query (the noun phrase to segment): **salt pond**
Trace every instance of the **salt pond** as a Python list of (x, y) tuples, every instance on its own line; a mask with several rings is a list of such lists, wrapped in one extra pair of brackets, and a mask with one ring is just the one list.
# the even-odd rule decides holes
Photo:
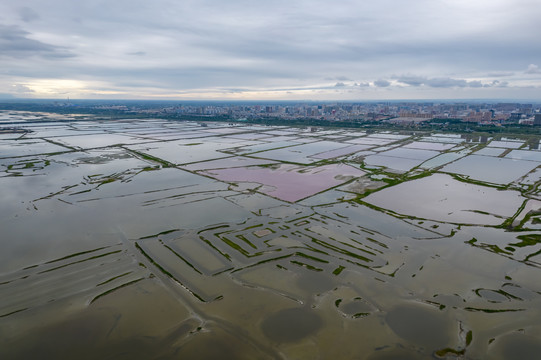
[[(506, 358), (537, 359), (541, 345), (541, 285), (541, 239), (539, 235), (540, 167), (539, 152), (516, 148), (527, 140), (489, 139), (492, 145), (471, 154), (484, 145), (454, 135), (425, 133), (411, 135), (312, 129), (153, 120), (92, 121), (51, 114), (0, 113), (0, 121), (16, 120), (33, 133), (2, 135), (0, 146), (0, 358), (102, 358), (361, 359)], [(486, 187), (482, 180), (499, 185)]]
[(308, 197), (356, 177), (362, 176), (366, 173), (349, 165), (328, 165), (312, 168), (306, 168), (293, 165), (280, 165), (276, 168), (270, 167), (250, 167), (239, 169), (220, 169), (204, 172), (203, 174), (214, 177), (222, 181), (235, 182), (258, 182), (271, 188), (262, 190), (261, 191), (266, 194), (276, 197), (280, 199), (292, 202)]
[(430, 219), (444, 222), (497, 225), (502, 223), (504, 219), (511, 217), (521, 205), (523, 200), (519, 192), (513, 191), (507, 191), (503, 192), (493, 188), (460, 182), (447, 175), (441, 174), (436, 174), (432, 176), (403, 183), (368, 196), (364, 201), (382, 208), (391, 210), (401, 214), (411, 215), (425, 219)]
[(462, 174), (477, 180), (498, 184), (507, 184), (527, 174), (541, 164), (536, 162), (506, 158), (501, 158), (486, 156), (482, 156), (474, 154), (463, 158), (444, 167), (441, 171), (452, 173)]

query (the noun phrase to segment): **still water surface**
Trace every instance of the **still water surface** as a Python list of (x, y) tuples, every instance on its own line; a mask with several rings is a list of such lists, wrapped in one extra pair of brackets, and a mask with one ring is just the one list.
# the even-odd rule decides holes
[[(86, 121), (55, 125), (54, 132), (28, 133), (33, 138), (5, 138), (0, 145), (0, 231), (0, 358), (57, 358), (258, 359), (431, 359), (435, 358), (502, 359), (536, 359), (541, 351), (541, 236), (539, 232), (539, 158), (511, 142), (510, 157), (489, 159), (483, 166), (503, 166), (517, 160), (504, 175), (477, 176), (477, 166), (492, 155), (457, 155), (444, 137), (391, 134), (332, 133), (345, 139), (343, 144), (301, 129), (210, 124), (204, 129), (194, 122), (178, 123), (159, 121)], [(377, 163), (391, 168), (366, 168), (362, 158), (350, 155), (354, 144), (369, 144), (393, 142), (393, 150), (379, 154), (394, 161)], [(307, 146), (297, 141), (271, 141), (279, 133), (312, 140)], [(435, 156), (440, 157), (424, 170), (414, 167)], [(500, 184), (514, 183), (504, 186), (469, 181), (465, 176)]]

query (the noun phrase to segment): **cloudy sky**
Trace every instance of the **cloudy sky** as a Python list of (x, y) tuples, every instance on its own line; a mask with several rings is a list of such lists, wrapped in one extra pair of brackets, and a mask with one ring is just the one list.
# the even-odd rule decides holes
[(335, 100), (476, 98), (541, 100), (541, 0), (340, 0), (336, 1), (324, 0), (83, 0), (6, 0), (0, 2), (0, 93), (2, 97), (140, 99), (289, 99)]

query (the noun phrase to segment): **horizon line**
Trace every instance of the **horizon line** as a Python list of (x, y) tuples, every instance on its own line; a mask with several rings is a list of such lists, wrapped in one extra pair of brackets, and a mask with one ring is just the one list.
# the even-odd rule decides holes
[(41, 101), (56, 102), (99, 101), (116, 101), (135, 102), (139, 101), (144, 102), (221, 102), (250, 103), (254, 102), (267, 103), (277, 103), (281, 102), (296, 103), (364, 103), (391, 102), (499, 102), (522, 103), (537, 103), (541, 104), (541, 99), (513, 98), (438, 98), (432, 99), (428, 98), (392, 99), (394, 98), (371, 99), (354, 99), (340, 100), (324, 99), (320, 100), (312, 99), (224, 99), (173, 99), (167, 98), (159, 99), (153, 98), (131, 99), (127, 98), (109, 99), (104, 98), (100, 99), (92, 98), (68, 98), (64, 99), (54, 98), (22, 98), (12, 97), (4, 98), (0, 97), (0, 103), (9, 102), (30, 102)]

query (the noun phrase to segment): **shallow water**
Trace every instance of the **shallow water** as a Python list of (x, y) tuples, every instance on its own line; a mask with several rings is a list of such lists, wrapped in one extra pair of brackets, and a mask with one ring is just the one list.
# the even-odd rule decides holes
[(203, 172), (200, 173), (223, 181), (234, 182), (253, 182), (262, 184), (271, 187), (268, 189), (262, 189), (261, 192), (286, 201), (295, 202), (301, 199), (311, 196), (335, 186), (339, 185), (355, 177), (361, 176), (365, 174), (362, 170), (347, 165), (339, 164), (334, 164), (311, 168), (306, 167), (301, 168), (295, 165), (278, 165), (278, 167), (255, 167), (219, 169)]
[(462, 174), (477, 180), (498, 184), (507, 184), (525, 175), (540, 165), (541, 163), (532, 161), (520, 160), (508, 158), (500, 158), (489, 156), (474, 155), (464, 157), (444, 167), (441, 171), (452, 173)]
[(382, 208), (392, 210), (398, 213), (410, 215), (425, 219), (430, 219), (445, 222), (496, 225), (501, 224), (505, 218), (511, 217), (521, 205), (523, 200), (519, 192), (513, 191), (502, 192), (492, 188), (460, 182), (447, 175), (436, 174), (432, 176), (403, 183), (368, 196), (364, 201)]
[[(339, 150), (346, 147), (346, 145), (341, 143), (323, 140), (296, 146), (260, 152), (255, 155), (258, 157), (275, 160), (298, 163), (307, 164), (318, 161), (320, 158), (316, 155), (331, 151)], [(346, 151), (346, 154), (362, 150), (364, 148), (359, 148), (357, 149), (352, 149), (351, 152)]]
[[(478, 155), (470, 165), (451, 146), (461, 138), (425, 135), (415, 138), (394, 134), (347, 133), (348, 143), (324, 140), (326, 136), (344, 135), (343, 131), (314, 132), (291, 128), (272, 131), (269, 127), (229, 127), (218, 123), (202, 129), (196, 122), (128, 121), (115, 122), (73, 121), (70, 132), (106, 130), (102, 135), (66, 136), (65, 130), (52, 130), (50, 123), (42, 123), (31, 139), (3, 139), (0, 160), (0, 247), (0, 358), (61, 358), (312, 359), (319, 358), (354, 359), (513, 358), (537, 358), (541, 345), (541, 288), (538, 281), (541, 269), (541, 242), (535, 216), (539, 194), (539, 171), (530, 173), (513, 188), (493, 188), (454, 175), (476, 175), (474, 167), (486, 159), (496, 159), (506, 166), (519, 157), (519, 167), (508, 166), (514, 180), (539, 165), (536, 156), (525, 150), (512, 150), (505, 159)], [(350, 144), (381, 145), (396, 141), (389, 153), (402, 157), (380, 156), (395, 160), (404, 173), (396, 176), (391, 169), (373, 168), (352, 155), (350, 166), (339, 161), (305, 166), (258, 159), (254, 152), (286, 147), (302, 149), (287, 159), (298, 164), (317, 154), (328, 159), (358, 148)], [(413, 165), (404, 166), (400, 161), (419, 163), (440, 154), (422, 165), (433, 170), (448, 162), (441, 172), (408, 172)], [(287, 134), (289, 138), (272, 144), (263, 136)], [(60, 136), (74, 148), (50, 143)], [(418, 143), (423, 139), (441, 140), (441, 145)], [(120, 138), (135, 142), (125, 145), (117, 144)], [(150, 137), (174, 140), (148, 142)], [(105, 147), (82, 151), (79, 147)]]

